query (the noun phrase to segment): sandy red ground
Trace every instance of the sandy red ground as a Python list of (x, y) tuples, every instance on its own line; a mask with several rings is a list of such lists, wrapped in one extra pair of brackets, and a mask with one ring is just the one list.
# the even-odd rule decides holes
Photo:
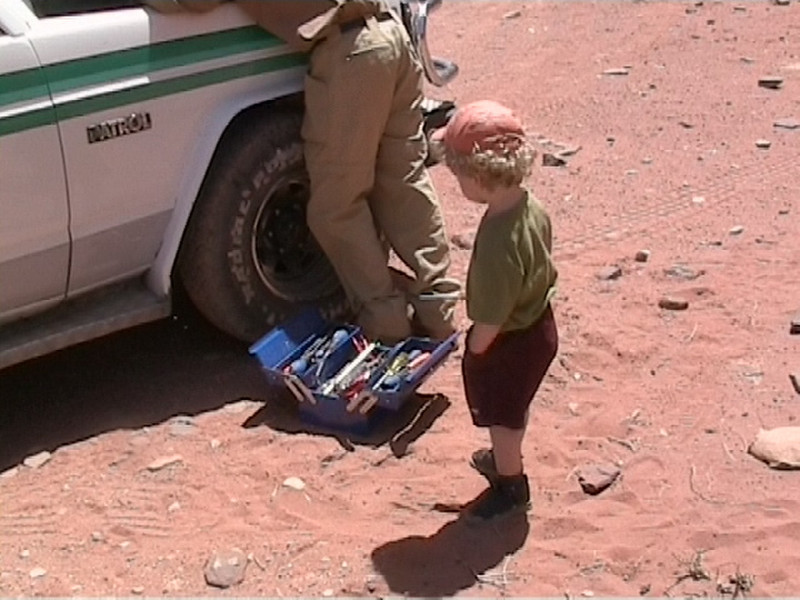
[[(538, 399), (524, 448), (535, 504), (527, 519), (477, 529), (466, 527), (441, 507), (468, 501), (483, 489), (484, 481), (466, 464), (471, 451), (486, 442), (485, 434), (471, 427), (460, 383), (458, 353), (424, 385), (423, 393), (444, 395), (450, 404), (397, 458), (388, 443), (355, 445), (350, 452), (331, 436), (289, 432), (266, 423), (244, 428), (266, 410), (261, 396), (199, 415), (188, 434), (172, 421), (139, 431), (117, 430), (60, 449), (39, 469), (24, 467), (0, 481), (0, 595), (432, 596), (731, 595), (788, 596), (800, 594), (800, 474), (770, 469), (745, 452), (760, 428), (797, 425), (800, 403), (788, 375), (800, 371), (800, 336), (789, 335), (789, 322), (800, 309), (797, 275), (800, 264), (800, 130), (775, 128), (775, 120), (800, 116), (800, 2), (784, 7), (765, 2), (449, 2), (436, 17), (435, 49), (459, 62), (463, 73), (441, 96), (461, 102), (492, 97), (513, 107), (534, 133), (579, 150), (563, 168), (537, 168), (530, 184), (552, 212), (561, 288), (555, 305), (562, 347)], [(212, 552), (237, 547), (251, 557), (242, 583), (224, 591), (205, 585), (202, 568)], [(461, 201), (451, 176), (439, 166), (434, 171), (451, 234), (469, 237), (479, 219), (479, 208)], [(600, 496), (585, 495), (577, 481), (577, 469), (592, 463), (616, 463), (623, 476)], [(657, 305), (665, 294), (688, 300), (687, 311), (666, 311)], [(454, 246), (453, 275), (463, 278), (469, 253)], [(154, 460), (178, 454), (182, 460), (155, 472), (146, 468)], [(758, 87), (765, 74), (785, 79), (778, 91)], [(617, 280), (600, 280), (597, 274), (615, 264), (623, 272)], [(306, 482), (302, 492), (281, 485), (290, 475)], [(633, 260), (639, 250), (651, 251), (649, 262)], [(628, 75), (603, 75), (603, 71), (628, 67)], [(768, 150), (755, 147), (759, 138), (772, 142)]]

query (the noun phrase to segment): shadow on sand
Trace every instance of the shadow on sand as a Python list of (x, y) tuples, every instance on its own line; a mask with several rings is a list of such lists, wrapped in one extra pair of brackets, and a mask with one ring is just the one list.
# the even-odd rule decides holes
[(495, 522), (477, 525), (468, 524), (461, 518), (448, 523), (431, 536), (411, 536), (387, 543), (375, 549), (372, 554), (372, 560), (376, 569), (384, 578), (392, 592), (415, 597), (446, 597), (473, 586), (479, 581), (490, 582), (500, 586), (508, 575), (501, 564), (506, 556), (515, 552), (522, 547), (529, 533), (530, 525), (526, 514), (517, 514)]
[(306, 414), (301, 413), (298, 409), (298, 402), (289, 394), (275, 390), (265, 401), (265, 405), (244, 422), (244, 427), (253, 427), (265, 425), (277, 431), (288, 433), (306, 433), (334, 437), (346, 450), (353, 451), (356, 444), (377, 447), (388, 443), (394, 456), (400, 457), (406, 454), (410, 444), (421, 436), (450, 406), (449, 398), (441, 394), (425, 394), (415, 393), (396, 411), (374, 410), (368, 422), (355, 423), (350, 427), (331, 427), (311, 421)]

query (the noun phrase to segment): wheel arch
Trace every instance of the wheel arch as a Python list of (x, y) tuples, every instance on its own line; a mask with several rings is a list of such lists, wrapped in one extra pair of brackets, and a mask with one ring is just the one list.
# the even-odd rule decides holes
[(186, 162), (187, 167), (181, 178), (178, 195), (159, 250), (146, 276), (148, 288), (160, 297), (167, 297), (172, 293), (173, 278), (180, 246), (182, 242), (195, 205), (214, 159), (225, 146), (227, 140), (250, 121), (266, 111), (289, 109), (302, 110), (302, 93), (299, 89), (291, 88), (268, 98), (251, 101), (242, 100), (221, 109), (207, 122), (207, 126), (198, 136), (198, 142), (193, 152)]

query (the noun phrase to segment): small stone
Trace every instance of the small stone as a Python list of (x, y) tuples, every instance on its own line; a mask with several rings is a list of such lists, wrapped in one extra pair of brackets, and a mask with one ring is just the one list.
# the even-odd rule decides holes
[(759, 139), (755, 141), (755, 146), (760, 149), (769, 149), (771, 146), (771, 141), (764, 139)]
[(680, 126), (686, 129), (690, 129), (694, 128), (694, 124), (691, 123), (687, 121), (682, 120), (678, 122)]
[(650, 157), (646, 157), (642, 159), (642, 163), (648, 165), (653, 163), (653, 159)]
[(602, 269), (596, 275), (598, 279), (607, 281), (610, 280), (615, 280), (622, 276), (622, 270), (619, 266), (613, 265), (614, 266), (609, 266)]
[(666, 276), (690, 281), (696, 279), (705, 274), (705, 270), (695, 270), (682, 264), (676, 264), (663, 271)]
[(151, 471), (157, 471), (162, 469), (166, 467), (183, 461), (182, 455), (177, 454), (169, 456), (161, 457), (155, 460), (147, 466), (147, 469)]
[(779, 119), (774, 122), (774, 127), (777, 128), (792, 130), (800, 128), (800, 121), (796, 119), (790, 118), (783, 119)]
[(221, 588), (227, 588), (237, 584), (243, 581), (248, 562), (244, 553), (237, 548), (227, 551), (216, 551), (208, 560), (204, 569), (204, 574), (207, 584)]
[(26, 549), (24, 549), (19, 552), (19, 557), (25, 559), (29, 557), (30, 555), (30, 551)]
[(548, 152), (542, 153), (542, 165), (548, 167), (560, 167), (566, 165), (566, 160), (560, 156), (556, 154)]
[(782, 6), (787, 6), (790, 4), (790, 0), (773, 0), (775, 5)]
[(99, 531), (95, 531), (91, 533), (91, 537), (92, 541), (96, 542), (100, 542), (104, 541), (104, 535)]
[(52, 457), (51, 453), (47, 451), (43, 451), (39, 453), (28, 457), (24, 459), (23, 464), (31, 468), (38, 468), (48, 462)]
[(9, 479), (15, 476), (19, 473), (19, 468), (17, 467), (13, 467), (9, 469), (8, 469), (0, 474), (0, 479)]
[(576, 155), (581, 149), (581, 146), (564, 146), (558, 151), (558, 156), (564, 158)]
[(220, 447), (222, 445), (221, 444), (220, 440), (216, 439), (211, 439), (213, 440), (210, 440), (209, 444), (212, 449), (216, 449)]
[(800, 334), (800, 314), (799, 314), (793, 318), (790, 325), (790, 335), (796, 335)]
[(132, 588), (131, 587), (131, 592), (136, 595), (142, 595), (144, 591), (144, 587), (142, 586), (136, 586)]
[(613, 465), (595, 464), (581, 467), (578, 472), (578, 480), (584, 492), (591, 495), (597, 495), (612, 485), (621, 474), (620, 469)]
[(737, 12), (746, 12), (746, 7), (741, 5), (737, 5), (735, 6), (734, 7), (734, 11)]
[(628, 68), (623, 67), (621, 68), (613, 68), (607, 69), (603, 71), (603, 75), (612, 76), (624, 76), (628, 75), (630, 71)]
[(679, 311), (687, 309), (689, 305), (687, 300), (666, 296), (660, 299), (658, 304), (660, 308), (667, 310)]
[(328, 588), (323, 591), (322, 594), (325, 597), (331, 597), (334, 595), (334, 591), (332, 589)]
[(636, 252), (634, 259), (637, 262), (643, 263), (648, 262), (651, 256), (651, 251), (644, 249)]
[(179, 415), (170, 420), (169, 431), (172, 436), (184, 436), (192, 434), (196, 431), (196, 426), (194, 421), (191, 416)]
[(181, 508), (181, 504), (177, 501), (176, 501), (171, 504), (170, 504), (168, 508), (168, 512), (174, 512), (180, 509)]
[(702, 196), (694, 196), (691, 201), (695, 204), (702, 204), (705, 202), (705, 198)]
[(780, 89), (783, 85), (784, 81), (783, 78), (775, 76), (763, 76), (758, 81), (758, 86), (769, 89)]
[(578, 403), (574, 402), (570, 402), (568, 405), (568, 409), (571, 415), (574, 416), (578, 416), (579, 414), (578, 410), (579, 406)]
[(789, 377), (793, 387), (796, 393), (800, 394), (800, 374), (790, 374)]
[(40, 567), (34, 567), (29, 573), (30, 577), (36, 579), (36, 578), (40, 578), (46, 575), (47, 571), (44, 568)]
[(745, 63), (746, 64), (751, 64), (755, 62), (755, 59), (751, 58), (752, 57), (742, 56), (744, 57), (740, 57), (740, 61)]
[(467, 250), (471, 250), (474, 245), (474, 237), (470, 235), (458, 233), (459, 234), (454, 234), (451, 238), (451, 242), (457, 247), (461, 249)]
[(734, 236), (737, 235), (741, 235), (744, 231), (744, 226), (738, 225), (733, 227), (729, 230), (729, 234)]
[(297, 477), (289, 477), (283, 481), (282, 486), (290, 488), (298, 491), (302, 491), (305, 487), (305, 482), (301, 479)]
[(513, 10), (515, 11), (510, 11), (506, 13), (503, 15), (503, 19), (507, 20), (519, 18), (522, 14), (520, 10)]

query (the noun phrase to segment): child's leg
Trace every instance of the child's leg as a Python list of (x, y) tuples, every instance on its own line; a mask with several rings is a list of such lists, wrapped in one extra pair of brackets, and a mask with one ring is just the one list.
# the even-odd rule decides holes
[(526, 412), (525, 419), (525, 426), (521, 429), (512, 429), (501, 426), (494, 426), (490, 427), (490, 435), (492, 446), (492, 452), (494, 457), (497, 473), (501, 476), (512, 476), (522, 474), (524, 470), (522, 459), (522, 443), (526, 429), (528, 418), (528, 412)]

